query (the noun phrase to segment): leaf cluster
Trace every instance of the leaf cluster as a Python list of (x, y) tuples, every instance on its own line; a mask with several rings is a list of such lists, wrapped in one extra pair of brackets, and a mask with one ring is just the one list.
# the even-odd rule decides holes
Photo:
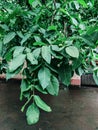
[(51, 113), (51, 108), (42, 100), (36, 92), (37, 91), (44, 94), (48, 94), (52, 95), (57, 96), (59, 91), (59, 82), (63, 83), (65, 86), (69, 86), (71, 78), (75, 72), (80, 75), (85, 72), (93, 72), (96, 83), (98, 83), (98, 78), (97, 80), (98, 72), (98, 68), (95, 63), (95, 60), (98, 59), (97, 53), (98, 37), (98, 0), (88, 0), (44, 0), (6, 0), (2, 1), (0, 0), (0, 73), (6, 73), (6, 80), (12, 78), (19, 73), (21, 73), (23, 78), (22, 79), (20, 89), (20, 100), (26, 99), (27, 100), (21, 110), (24, 111), (25, 107), (27, 109), (26, 111), (27, 121), (29, 125), (34, 124), (39, 121), (40, 109)]

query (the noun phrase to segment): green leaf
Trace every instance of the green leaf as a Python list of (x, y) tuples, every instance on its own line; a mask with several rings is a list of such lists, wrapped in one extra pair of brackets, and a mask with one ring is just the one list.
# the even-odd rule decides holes
[(0, 27), (6, 31), (9, 31), (9, 27), (5, 24), (0, 24)]
[(41, 38), (38, 36), (34, 36), (35, 41), (37, 42), (41, 42)]
[(34, 88), (38, 90), (40, 92), (44, 94), (46, 94), (48, 93), (44, 90), (43, 90), (41, 86), (37, 85), (35, 85)]
[(47, 67), (52, 71), (58, 74), (58, 72), (55, 67), (52, 66), (46, 63), (45, 66), (46, 64), (46, 68)]
[(2, 52), (3, 44), (0, 40), (0, 58), (2, 56)]
[(24, 93), (25, 92), (31, 89), (32, 87), (27, 81), (26, 79), (22, 79), (20, 89), (21, 89), (20, 100), (22, 100)]
[(96, 31), (98, 31), (98, 26), (96, 25), (88, 27), (88, 29), (86, 33), (89, 35), (90, 35)]
[(47, 112), (51, 112), (52, 111), (50, 107), (38, 96), (36, 95), (34, 95), (34, 100), (37, 106), (43, 110)]
[(21, 31), (17, 31), (17, 35), (21, 38), (24, 38), (24, 36)]
[(57, 45), (53, 45), (51, 46), (53, 51), (55, 51), (59, 52), (60, 50), (58, 46)]
[(91, 0), (93, 7), (95, 3), (95, 0)]
[(86, 28), (85, 24), (80, 23), (79, 26), (79, 27), (81, 30), (85, 30)]
[(39, 65), (34, 65), (29, 67), (31, 73), (35, 71), (39, 68), (41, 68), (39, 67), (43, 64), (37, 64)]
[(6, 78), (7, 80), (12, 78), (16, 75), (21, 71), (22, 67), (20, 67), (13, 72), (9, 72), (9, 70), (7, 70), (6, 74)]
[(30, 84), (28, 83), (26, 79), (22, 79), (21, 86), (20, 85), (21, 91), (22, 93), (27, 91), (32, 88)]
[(83, 0), (77, 0), (83, 7), (87, 8), (88, 7), (85, 1)]
[(79, 56), (79, 51), (77, 47), (73, 46), (68, 46), (70, 47), (66, 47), (66, 49), (65, 49), (67, 54), (71, 56), (71, 57), (78, 58)]
[(31, 63), (33, 65), (37, 65), (38, 63), (37, 59), (35, 59), (34, 55), (31, 53), (27, 53), (27, 58)]
[(36, 0), (28, 0), (30, 5), (32, 5), (32, 3)]
[(23, 45), (23, 43), (27, 41), (31, 36), (31, 33), (27, 33), (23, 38), (21, 41), (21, 45)]
[(6, 44), (10, 42), (15, 36), (16, 35), (15, 32), (11, 32), (6, 35), (5, 36), (3, 40), (4, 44)]
[(5, 57), (6, 61), (11, 61), (11, 60), (13, 56), (13, 51), (16, 49), (14, 47), (12, 48), (8, 51), (6, 52)]
[(23, 53), (24, 49), (24, 47), (20, 46), (16, 46), (13, 54), (13, 57), (17, 57), (19, 54)]
[(50, 48), (47, 46), (43, 46), (42, 49), (42, 56), (45, 61), (50, 64), (51, 62), (51, 57)]
[(51, 78), (50, 83), (48, 87), (45, 89), (50, 93), (48, 94), (55, 95), (57, 96), (59, 91), (59, 83), (56, 77), (52, 75)]
[(80, 7), (78, 2), (76, 1), (74, 1), (75, 6), (78, 11)]
[(18, 55), (17, 57), (13, 58), (11, 62), (9, 64), (9, 71), (12, 72), (14, 71), (24, 63), (26, 55), (22, 54)]
[(96, 43), (98, 40), (98, 31), (93, 33), (92, 32), (91, 38), (94, 43)]
[(36, 46), (44, 46), (46, 44), (44, 42), (38, 41), (39, 42), (34, 42), (33, 45)]
[(25, 53), (31, 53), (31, 49), (27, 47), (25, 49)]
[(48, 68), (44, 67), (43, 67), (39, 70), (38, 74), (38, 78), (43, 89), (45, 89), (49, 84), (51, 76), (50, 70)]
[(60, 12), (61, 12), (66, 15), (70, 16), (69, 12), (66, 10), (62, 8), (60, 8)]
[(40, 47), (39, 49), (38, 47), (37, 49), (35, 49), (32, 53), (35, 58), (38, 59), (40, 55), (41, 51)]
[(52, 51), (51, 49), (50, 53), (51, 51), (52, 58), (61, 59), (63, 59), (63, 57), (60, 53), (56, 53), (56, 51)]
[(37, 123), (39, 119), (40, 112), (37, 106), (33, 103), (33, 104), (30, 105), (27, 109), (26, 113), (27, 119), (27, 123), (30, 125)]
[(57, 26), (52, 25), (50, 26), (49, 26), (47, 30), (50, 31), (56, 31), (57, 30)]
[(77, 58), (79, 59), (74, 58), (76, 59), (73, 59), (72, 64), (72, 69), (74, 70), (78, 68), (79, 68), (80, 64), (81, 66), (82, 61), (82, 57)]
[(59, 69), (59, 76), (62, 83), (67, 86), (71, 84), (70, 83), (72, 75), (72, 71), (70, 67), (71, 66), (65, 65), (61, 65)]
[(32, 4), (32, 7), (35, 8), (39, 5), (41, 6), (41, 2), (38, 0), (34, 0)]
[(72, 17), (71, 16), (72, 23), (76, 26), (78, 26), (78, 23), (76, 19)]
[(92, 47), (93, 45), (94, 47), (94, 43), (92, 41), (92, 37), (91, 39), (90, 35), (81, 35), (83, 36), (79, 37), (79, 39), (83, 40), (86, 45), (87, 43), (87, 45)]

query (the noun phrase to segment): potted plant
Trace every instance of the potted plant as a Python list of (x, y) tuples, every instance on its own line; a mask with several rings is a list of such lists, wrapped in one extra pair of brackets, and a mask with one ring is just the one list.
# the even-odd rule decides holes
[(51, 108), (41, 98), (36, 92), (36, 90), (44, 94), (49, 94), (57, 97), (59, 90), (59, 82), (61, 82), (65, 85), (69, 87), (71, 78), (75, 72), (80, 75), (83, 73), (88, 71), (89, 64), (84, 60), (88, 57), (89, 50), (90, 51), (97, 46), (98, 41), (94, 34), (98, 35), (97, 14), (97, 5), (94, 4), (94, 0), (84, 2), (84, 0), (65, 1), (59, 0), (60, 1), (52, 0), (54, 1), (46, 0), (47, 1), (39, 0), (29, 0), (19, 1), (5, 0), (0, 2), (0, 57), (1, 55), (0, 62), (0, 69), (1, 73), (6, 73), (6, 79), (8, 80), (13, 77), (19, 73), (23, 74), (22, 75), (22, 79), (20, 89), (20, 100), (26, 99), (25, 103), (21, 110), (22, 111), (26, 110), (27, 121), (30, 125), (38, 122), (40, 113), (40, 109), (45, 110), (43, 111), (51, 112)]

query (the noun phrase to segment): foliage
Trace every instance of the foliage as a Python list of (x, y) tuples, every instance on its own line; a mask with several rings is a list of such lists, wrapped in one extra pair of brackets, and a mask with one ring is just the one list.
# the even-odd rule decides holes
[(8, 80), (16, 75), (21, 72), (23, 77), (20, 88), (21, 89), (20, 100), (26, 99), (27, 100), (21, 110), (24, 111), (25, 107), (27, 109), (26, 112), (27, 120), (28, 124), (35, 124), (39, 119), (40, 112), (39, 109), (49, 112), (51, 112), (51, 108), (42, 100), (36, 92), (36, 90), (44, 94), (48, 94), (52, 95), (57, 96), (59, 91), (59, 82), (62, 82), (64, 85), (69, 86), (71, 77), (72, 77), (74, 72), (81, 74), (85, 72), (93, 72), (94, 78), (98, 85), (98, 68), (96, 65), (95, 60), (98, 59), (98, 54), (97, 56), (98, 51), (96, 50), (98, 42), (98, 0), (65, 0), (67, 1), (59, 0), (25, 0), (4, 0), (2, 1), (0, 0), (0, 61), (0, 69), (1, 73), (6, 73), (6, 79)]

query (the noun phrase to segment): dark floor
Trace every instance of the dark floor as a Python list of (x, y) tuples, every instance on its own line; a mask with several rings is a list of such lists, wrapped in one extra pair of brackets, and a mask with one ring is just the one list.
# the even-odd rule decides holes
[(40, 120), (38, 124), (30, 126), (28, 126), (25, 119), (25, 115), (22, 113), (20, 111), (22, 103), (19, 100), (19, 83), (15, 82), (10, 82), (6, 84), (1, 82), (0, 85), (0, 130), (98, 130), (98, 89), (96, 88), (90, 88), (76, 89), (64, 90), (60, 90), (59, 96), (57, 97), (46, 97), (46, 99), (52, 107), (53, 110), (52, 113), (47, 113), (43, 112), (42, 111)]

